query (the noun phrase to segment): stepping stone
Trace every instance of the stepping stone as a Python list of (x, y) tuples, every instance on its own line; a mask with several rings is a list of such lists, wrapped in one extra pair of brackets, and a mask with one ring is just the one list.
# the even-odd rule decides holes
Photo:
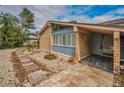
[(22, 65), (25, 66), (31, 65), (35, 63), (30, 62), (26, 63), (28, 62), (23, 62)]
[(19, 57), (20, 60), (23, 60), (27, 58), (26, 56), (22, 56), (24, 57)]
[(26, 56), (24, 55), (17, 55), (19, 58), (24, 57)]
[(27, 87), (33, 87), (29, 84), (31, 83), (26, 82), (28, 83), (26, 83), (22, 86)]
[(45, 71), (39, 70), (37, 71), (36, 71), (32, 73), (28, 74), (28, 78), (31, 85), (32, 85), (40, 81), (46, 77), (47, 72)]
[(23, 64), (34, 63), (30, 61), (26, 61), (24, 62), (20, 62)]
[(19, 61), (21, 61), (21, 63), (22, 63), (26, 62), (31, 61), (31, 60), (27, 58)]
[(35, 65), (37, 64), (32, 64), (30, 65), (24, 66), (26, 72), (29, 73), (33, 72), (39, 69), (39, 66)]

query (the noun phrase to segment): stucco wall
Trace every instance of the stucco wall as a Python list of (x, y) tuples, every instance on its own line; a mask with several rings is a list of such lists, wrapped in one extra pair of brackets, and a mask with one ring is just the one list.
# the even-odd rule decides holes
[[(75, 47), (71, 47), (61, 46), (52, 45), (52, 50), (56, 52), (57, 52), (71, 56), (74, 56), (75, 54)], [(63, 29), (56, 31), (52, 31), (52, 36), (55, 35), (64, 35), (65, 39), (67, 37), (65, 35), (69, 33), (74, 33), (74, 32), (73, 28), (66, 28), (68, 29)], [(64, 38), (64, 42), (66, 43), (65, 40)]]
[(39, 43), (40, 47), (40, 49), (46, 51), (50, 51), (51, 42), (50, 37), (50, 35), (51, 27), (47, 27), (49, 28), (46, 28), (44, 32), (40, 35)]
[(78, 33), (77, 31), (78, 37), (79, 48), (79, 52), (80, 56), (79, 54), (80, 58), (83, 58), (89, 55), (90, 53), (91, 55), (91, 48), (90, 44), (91, 40), (91, 35), (89, 31), (85, 31), (84, 29), (78, 28)]

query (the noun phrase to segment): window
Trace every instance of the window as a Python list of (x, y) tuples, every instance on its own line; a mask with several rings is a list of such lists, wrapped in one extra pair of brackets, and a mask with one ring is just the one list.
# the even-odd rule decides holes
[(64, 44), (64, 42), (63, 35), (58, 35), (58, 45), (63, 46)]
[(71, 45), (71, 35), (69, 34), (67, 35), (66, 36), (66, 45), (69, 46)]
[(53, 45), (63, 46), (64, 44), (64, 36), (62, 35), (54, 35), (53, 38)]
[(72, 34), (67, 34), (66, 37), (66, 46), (71, 47), (75, 47), (76, 38), (74, 33), (70, 33)]
[(76, 38), (75, 34), (72, 34), (72, 46), (75, 46), (76, 44)]
[(53, 45), (60, 46), (71, 47), (75, 47), (76, 37), (74, 33), (70, 33), (72, 34), (62, 35), (54, 35), (53, 38)]
[(57, 38), (58, 40), (58, 36), (55, 36), (54, 34), (53, 39), (53, 45), (57, 45), (58, 43)]

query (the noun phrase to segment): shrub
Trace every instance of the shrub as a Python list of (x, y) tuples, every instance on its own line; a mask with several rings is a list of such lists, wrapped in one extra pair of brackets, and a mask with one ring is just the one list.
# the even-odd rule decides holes
[(39, 48), (38, 45), (34, 44), (30, 45), (31, 44), (23, 46), (25, 47), (29, 50), (34, 49), (38, 49)]
[(55, 54), (49, 53), (45, 55), (44, 58), (49, 60), (53, 60), (57, 58), (57, 56)]

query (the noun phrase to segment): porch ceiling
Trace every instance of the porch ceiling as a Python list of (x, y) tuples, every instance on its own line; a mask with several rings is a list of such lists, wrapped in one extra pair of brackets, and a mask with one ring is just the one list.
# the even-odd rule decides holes
[[(79, 31), (86, 31), (95, 32), (107, 34), (113, 34), (113, 31), (112, 30), (108, 30), (97, 28), (84, 27), (78, 27), (80, 30)], [(82, 29), (83, 30), (81, 30), (81, 29)]]
[(85, 25), (82, 25), (78, 26), (79, 28), (84, 29), (88, 31), (97, 32), (107, 34), (113, 34), (114, 31), (118, 31), (122, 33), (123, 34), (120, 34), (124, 36), (124, 30), (121, 28), (111, 27), (101, 26), (97, 26)]

